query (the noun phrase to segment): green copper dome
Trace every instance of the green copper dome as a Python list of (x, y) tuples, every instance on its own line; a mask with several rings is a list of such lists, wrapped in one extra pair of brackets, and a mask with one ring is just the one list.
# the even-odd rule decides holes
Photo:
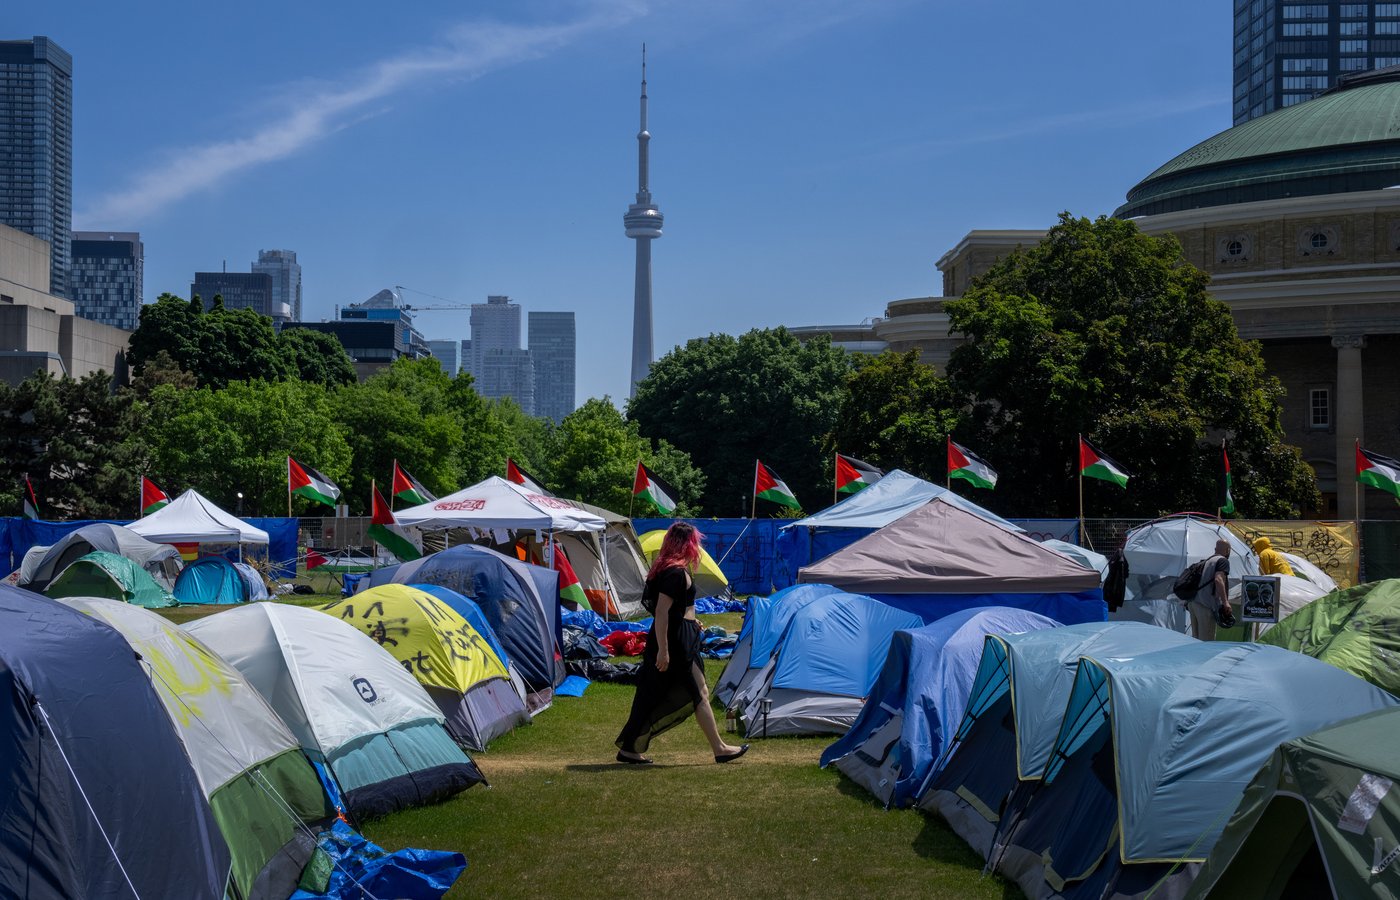
[(1383, 70), (1345, 77), (1339, 86), (1307, 102), (1276, 111), (1217, 134), (1166, 163), (1129, 191), (1126, 203), (1115, 212), (1120, 219), (1189, 209), (1282, 198), (1380, 189), (1400, 185), (1400, 66)]

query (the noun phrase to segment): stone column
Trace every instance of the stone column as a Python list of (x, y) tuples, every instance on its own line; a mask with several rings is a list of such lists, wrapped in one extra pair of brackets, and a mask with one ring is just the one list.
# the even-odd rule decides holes
[(1355, 446), (1358, 441), (1364, 442), (1363, 424), (1364, 420), (1362, 362), (1362, 351), (1365, 346), (1365, 335), (1333, 335), (1332, 344), (1337, 351), (1337, 368), (1334, 411), (1336, 446), (1336, 463), (1339, 519), (1346, 520), (1357, 518), (1355, 479)]

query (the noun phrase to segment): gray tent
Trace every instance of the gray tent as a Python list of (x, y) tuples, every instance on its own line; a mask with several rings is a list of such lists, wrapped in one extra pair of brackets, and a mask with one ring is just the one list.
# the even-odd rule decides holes
[(848, 591), (863, 593), (895, 606), (917, 612), (927, 621), (970, 607), (996, 605), (1028, 609), (1066, 624), (1102, 620), (1106, 614), (1098, 573), (1021, 533), (1009, 530), (937, 497), (879, 530), (799, 571), (798, 582), (831, 584)]
[(155, 543), (118, 524), (99, 522), (78, 528), (47, 548), (32, 548), (22, 561), (18, 585), (37, 592), (43, 592), (52, 580), (73, 562), (91, 552), (102, 551), (130, 559), (145, 570), (167, 591), (171, 590), (181, 566), (179, 552), (171, 545)]

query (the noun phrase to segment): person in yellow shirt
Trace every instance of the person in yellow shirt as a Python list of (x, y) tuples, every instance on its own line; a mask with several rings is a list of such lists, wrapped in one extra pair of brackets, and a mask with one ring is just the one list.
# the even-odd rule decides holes
[(1260, 572), (1265, 575), (1280, 574), (1291, 576), (1295, 574), (1285, 557), (1271, 547), (1271, 543), (1268, 537), (1261, 536), (1255, 539), (1252, 544), (1253, 549), (1260, 559)]

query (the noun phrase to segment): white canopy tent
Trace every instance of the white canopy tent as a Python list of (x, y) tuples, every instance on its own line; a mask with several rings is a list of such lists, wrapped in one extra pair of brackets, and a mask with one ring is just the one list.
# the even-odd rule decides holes
[(187, 543), (200, 542), (265, 545), (269, 543), (269, 534), (264, 530), (253, 526), (221, 508), (193, 489), (189, 489), (165, 507), (128, 525), (129, 530), (149, 540), (161, 543)]
[(603, 518), (579, 507), (570, 501), (535, 493), (497, 476), (492, 477), (445, 497), (395, 512), (398, 524), (428, 530), (471, 528), (484, 532), (495, 530), (533, 530), (541, 532), (603, 532), (607, 524)]

